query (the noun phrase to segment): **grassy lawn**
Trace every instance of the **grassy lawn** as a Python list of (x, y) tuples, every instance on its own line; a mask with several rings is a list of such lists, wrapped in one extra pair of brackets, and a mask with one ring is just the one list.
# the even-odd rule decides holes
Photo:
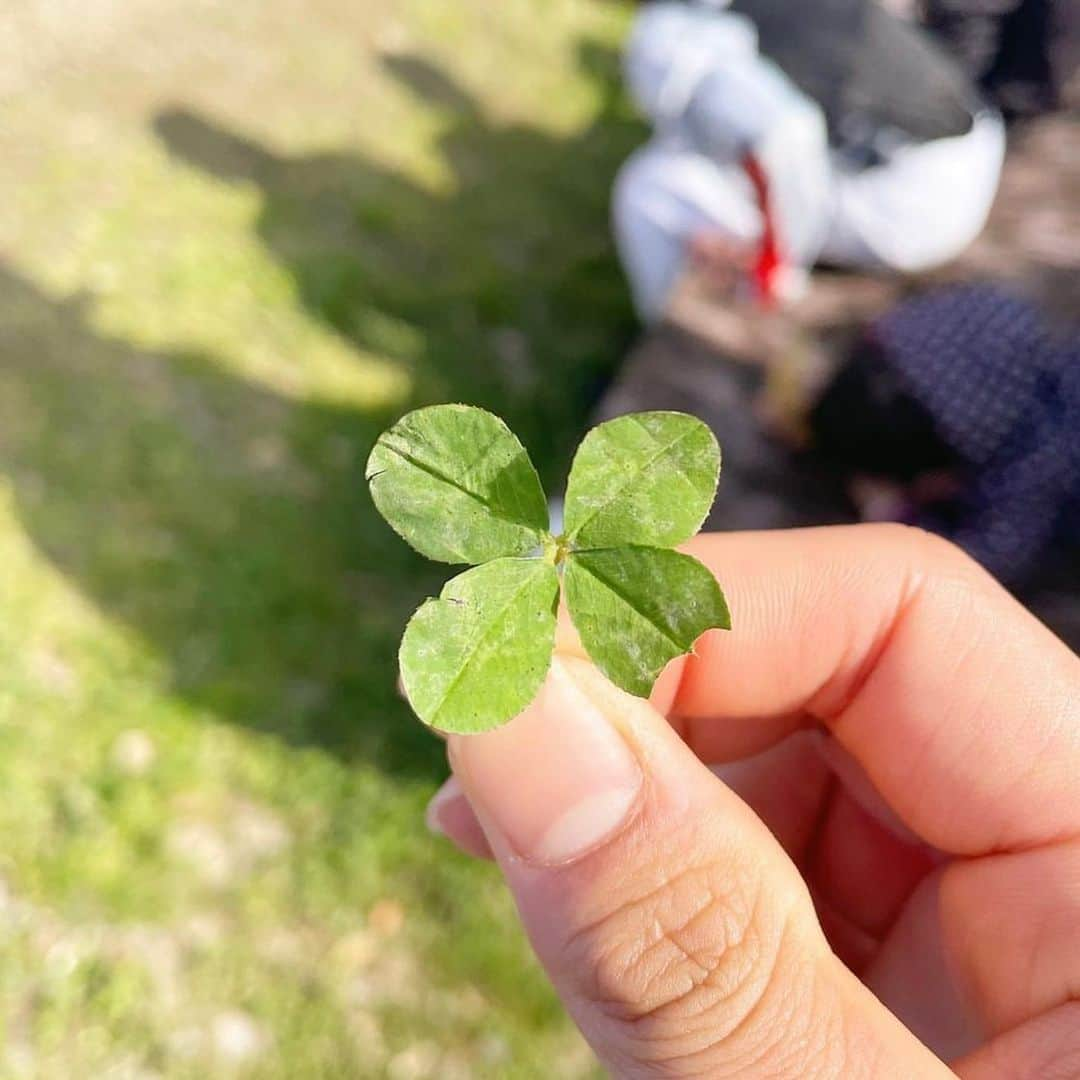
[(548, 482), (558, 482), (595, 393), (633, 328), (605, 225), (612, 173), (640, 135), (617, 95), (616, 51), (628, 10), (609, 0), (283, 0), (93, 0), (77, 12), (57, 0), (13, 0), (3, 17), (14, 30), (0, 52), (0, 732), (0, 1076), (22, 1077), (567, 1077), (592, 1075), (591, 1059), (538, 974), (494, 872), (458, 857), (424, 831), (421, 808), (446, 771), (440, 745), (411, 720), (394, 691), (396, 642), (409, 611), (439, 584), (439, 570), (413, 557), (376, 517), (361, 482), (364, 458), (378, 430), (408, 406), (443, 400), (474, 401), (499, 411), (523, 437)]

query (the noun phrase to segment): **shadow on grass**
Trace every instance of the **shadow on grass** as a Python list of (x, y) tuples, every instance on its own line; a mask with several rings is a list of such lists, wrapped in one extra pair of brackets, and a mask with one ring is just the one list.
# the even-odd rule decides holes
[[(145, 351), (99, 334), (89, 325), (80, 300), (55, 301), (0, 265), (0, 467), (11, 481), (21, 521), (38, 547), (107, 613), (145, 638), (163, 662), (171, 691), (224, 719), (405, 775), (432, 776), (442, 770), (442, 747), (410, 718), (394, 690), (396, 643), (409, 612), (447, 573), (413, 555), (376, 516), (364, 489), (361, 471), (372, 441), (393, 416), (288, 399), (227, 373), (214, 357)], [(218, 176), (256, 182), (265, 196), (258, 233), (294, 277), (305, 308), (349, 342), (409, 367), (417, 403), (463, 399), (495, 408), (522, 434), (547, 481), (560, 476), (601, 378), (609, 372), (632, 323), (608, 239), (606, 203), (611, 176), (638, 132), (618, 112), (614, 90), (595, 126), (567, 140), (524, 126), (494, 127), (477, 103), (434, 67), (415, 57), (386, 61), (391, 71), (443, 113), (442, 151), (453, 180), (448, 193), (428, 193), (387, 168), (349, 152), (285, 159), (192, 113), (163, 113), (156, 127), (173, 154)], [(615, 79), (609, 56), (581, 54), (599, 79)]]
[(409, 366), (418, 402), (464, 400), (498, 410), (529, 446), (546, 482), (559, 480), (584, 418), (634, 325), (608, 233), (608, 194), (615, 170), (641, 135), (638, 126), (621, 108), (616, 55), (593, 42), (579, 47), (580, 66), (600, 88), (601, 108), (594, 124), (567, 138), (530, 126), (493, 124), (480, 103), (443, 71), (418, 55), (384, 57), (383, 67), (424, 102), (442, 125), (438, 145), (447, 178), (438, 191), (425, 189), (399, 173), (353, 152), (286, 157), (192, 112), (172, 109), (157, 116), (156, 130), (173, 156), (222, 179), (255, 183), (264, 198), (257, 229), (264, 244), (294, 278), (300, 298), (310, 314), (354, 344)]
[(0, 392), (5, 420), (0, 431), (0, 467), (12, 484), (22, 524), (41, 550), (106, 612), (144, 636), (165, 663), (170, 690), (217, 714), (298, 744), (317, 744), (347, 756), (361, 755), (389, 771), (434, 771), (441, 755), (433, 740), (409, 718), (394, 689), (395, 639), (414, 602), (435, 584), (430, 571), (376, 520), (359, 481), (366, 449), (389, 417), (292, 401), (228, 374), (206, 356), (148, 353), (94, 333), (78, 300), (55, 303), (8, 269), (0, 268)]

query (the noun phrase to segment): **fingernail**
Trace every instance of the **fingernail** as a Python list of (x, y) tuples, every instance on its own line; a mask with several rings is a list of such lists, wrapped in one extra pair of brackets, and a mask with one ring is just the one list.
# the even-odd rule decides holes
[(454, 803), (458, 801), (464, 802), (466, 797), (456, 776), (450, 776), (432, 798), (425, 811), (425, 822), (429, 830), (436, 835), (447, 836), (447, 829), (444, 815), (448, 812), (452, 812)]
[(546, 683), (532, 706), (504, 728), (483, 735), (454, 738), (450, 748), (455, 770), (493, 843), (493, 829), (511, 851), (528, 862), (549, 865), (573, 861), (598, 846), (628, 820), (644, 781), (639, 764), (608, 713), (618, 698), (614, 695), (589, 693), (588, 680), (597, 677), (582, 661), (555, 658)]

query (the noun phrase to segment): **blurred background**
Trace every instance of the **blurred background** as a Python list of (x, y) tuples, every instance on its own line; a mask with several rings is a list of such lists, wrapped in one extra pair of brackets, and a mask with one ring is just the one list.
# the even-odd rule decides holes
[[(885, 275), (824, 275), (784, 319), (717, 292), (714, 254), (686, 272), (664, 315), (643, 336), (613, 243), (608, 204), (618, 169), (651, 135), (624, 93), (619, 60), (636, 5), (608, 0), (229, 0), (8, 0), (0, 14), (0, 974), (0, 1076), (45, 1078), (326, 1077), (589, 1077), (596, 1069), (531, 958), (494, 870), (468, 862), (425, 831), (422, 809), (447, 772), (441, 744), (413, 720), (395, 692), (396, 644), (409, 613), (446, 575), (408, 550), (378, 518), (363, 487), (363, 462), (377, 434), (408, 407), (460, 399), (496, 410), (527, 445), (549, 490), (557, 492), (580, 434), (593, 419), (634, 408), (680, 407), (705, 415), (725, 445), (727, 468), (713, 527), (770, 526), (887, 516), (786, 429), (865, 322), (896, 306), (914, 285)], [(947, 280), (1000, 279), (1062, 317), (1078, 311), (1080, 152), (1074, 113), (1015, 134), (988, 234)], [(1039, 561), (1048, 581), (1025, 575), (1030, 602), (1060, 631), (1080, 641), (1080, 584), (1074, 548)]]

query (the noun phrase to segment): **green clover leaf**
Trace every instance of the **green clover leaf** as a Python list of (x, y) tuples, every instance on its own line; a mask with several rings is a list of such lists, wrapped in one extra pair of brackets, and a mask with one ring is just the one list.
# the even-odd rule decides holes
[(730, 618), (724, 597), (712, 573), (693, 557), (661, 548), (629, 546), (572, 552), (566, 560), (564, 585), (566, 604), (586, 652), (601, 671), (615, 684), (637, 696), (648, 697), (660, 672), (669, 661), (692, 650), (699, 637), (711, 628), (730, 629)]
[(539, 478), (523, 446), (497, 416), (478, 408), (461, 405), (441, 405), (410, 412), (379, 437), (365, 469), (373, 500), (388, 523), (414, 548), (432, 560), (451, 563), (480, 564), (499, 557), (523, 555), (538, 547), (547, 531), (548, 511)]
[(719, 446), (709, 427), (692, 416), (670, 412), (629, 414), (596, 427), (585, 436), (575, 456), (567, 487), (565, 510), (566, 538), (576, 546), (590, 549), (632, 544), (669, 548), (685, 542), (700, 530), (715, 497), (721, 462)]
[(637, 696), (647, 696), (667, 662), (690, 651), (707, 630), (731, 628), (725, 599), (713, 575), (692, 557), (670, 550), (698, 531), (714, 498), (720, 467), (720, 448), (708, 427), (692, 416), (670, 412), (637, 413), (602, 424), (586, 435), (574, 460), (568, 484), (563, 536), (550, 534), (543, 489), (523, 446), (498, 417), (470, 405), (441, 405), (410, 412), (379, 438), (365, 470), (374, 502), (393, 529), (422, 554), (439, 561), (474, 564), (419, 608), (405, 630), (399, 656), (402, 685), (421, 721), (444, 732), (479, 733), (508, 722), (531, 702), (547, 674), (553, 653), (560, 582), (568, 611), (589, 657), (614, 684)]
[(516, 715), (532, 701), (548, 670), (554, 646), (559, 583), (555, 567), (539, 559), (501, 559), (470, 570), (447, 582), (439, 598), (426, 601), (408, 622), (399, 654), (404, 691), (415, 710), (431, 727), (461, 733), (481, 731)]

